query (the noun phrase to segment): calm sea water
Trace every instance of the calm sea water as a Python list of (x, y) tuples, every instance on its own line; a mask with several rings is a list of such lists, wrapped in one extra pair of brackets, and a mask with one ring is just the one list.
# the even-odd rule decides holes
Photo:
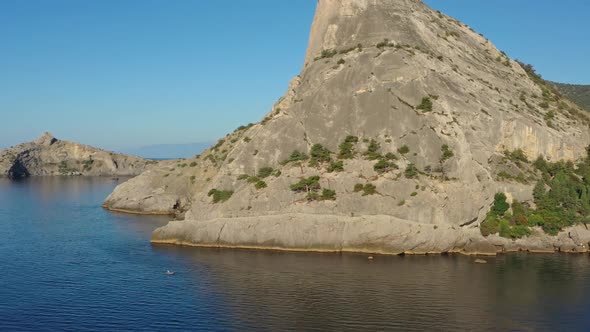
[[(461, 330), (590, 331), (590, 290), (589, 255), (510, 255), (488, 260), (486, 265), (474, 264), (472, 258), (456, 256), (428, 257), (378, 257), (369, 262), (364, 255), (309, 254), (202, 249), (149, 245), (151, 230), (166, 223), (166, 218), (132, 216), (104, 211), (99, 204), (117, 184), (109, 179), (68, 179), (31, 179), (16, 183), (0, 179), (0, 331), (22, 331), (217, 330), (222, 331), (331, 330), (344, 331), (375, 330), (457, 331)], [(174, 277), (163, 274), (168, 269), (176, 271)]]

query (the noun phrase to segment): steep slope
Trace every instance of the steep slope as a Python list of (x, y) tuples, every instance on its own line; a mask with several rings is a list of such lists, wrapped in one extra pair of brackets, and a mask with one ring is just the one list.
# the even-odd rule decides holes
[(586, 110), (590, 111), (590, 85), (586, 85), (566, 84), (562, 83), (550, 82), (552, 84), (558, 89), (560, 93)]
[[(296, 250), (359, 251), (398, 253), (448, 252), (452, 251), (487, 252), (523, 246), (554, 249), (544, 235), (522, 244), (494, 236), (483, 238), (478, 227), (491, 207), (495, 192), (502, 191), (522, 201), (532, 200), (531, 189), (538, 174), (506, 157), (505, 151), (522, 151), (531, 160), (541, 155), (550, 160), (575, 160), (583, 156), (590, 139), (588, 129), (589, 119), (570, 102), (557, 96), (547, 87), (534, 81), (520, 65), (495, 48), (488, 40), (461, 23), (429, 8), (418, 0), (319, 0), (303, 70), (290, 84), (288, 92), (260, 123), (237, 130), (193, 161), (198, 169), (185, 220), (172, 222), (154, 232), (153, 241), (208, 246), (257, 247)], [(105, 207), (150, 212), (158, 208), (144, 204), (138, 209), (137, 202), (158, 192), (164, 195), (178, 195), (177, 190), (152, 171), (118, 187), (105, 203)], [(302, 153), (307, 154), (311, 159), (303, 161)]]
[(24, 143), (8, 149), (0, 151), (0, 177), (21, 178), (32, 176), (48, 176), (52, 175), (73, 176), (121, 176), (138, 175), (147, 169), (149, 165), (157, 163), (136, 157), (113, 153), (81, 144), (59, 140), (48, 133), (45, 133), (33, 142)]

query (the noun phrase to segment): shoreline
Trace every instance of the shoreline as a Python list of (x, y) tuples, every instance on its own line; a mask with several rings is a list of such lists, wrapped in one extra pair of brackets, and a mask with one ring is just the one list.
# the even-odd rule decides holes
[[(389, 216), (375, 216), (353, 217), (330, 215), (296, 214), (282, 214), (277, 215), (249, 217), (221, 218), (203, 221), (187, 220), (172, 221), (152, 232), (151, 243), (195, 247), (305, 252), (350, 253), (394, 255), (433, 255), (456, 254), (471, 256), (495, 256), (499, 254), (525, 252), (536, 254), (569, 253), (589, 253), (590, 231), (576, 227), (568, 229), (556, 236), (551, 236), (538, 232), (531, 236), (515, 240), (503, 238), (498, 235), (482, 236), (478, 227), (462, 228), (451, 225), (441, 225), (421, 224)], [(569, 237), (570, 232), (576, 240)]]
[(101, 205), (101, 207), (109, 211), (134, 215), (146, 215), (167, 216), (174, 216), (176, 212), (162, 211), (146, 211), (130, 210), (118, 208), (114, 208), (110, 207), (105, 204)]
[(521, 253), (535, 255), (548, 255), (557, 254), (572, 255), (589, 254), (589, 251), (581, 252), (562, 251), (556, 250), (552, 251), (546, 250), (509, 250), (499, 251), (495, 253), (469, 252), (459, 250), (455, 250), (443, 252), (411, 252), (413, 251), (399, 252), (373, 251), (358, 249), (337, 249), (331, 250), (327, 249), (295, 248), (290, 248), (267, 246), (244, 245), (200, 244), (177, 240), (167, 240), (151, 239), (150, 244), (158, 246), (174, 246), (183, 247), (228, 250), (258, 251), (277, 252), (310, 253), (337, 254), (361, 254), (387, 256), (445, 256), (456, 255), (470, 257), (497, 257), (503, 255), (508, 255)]

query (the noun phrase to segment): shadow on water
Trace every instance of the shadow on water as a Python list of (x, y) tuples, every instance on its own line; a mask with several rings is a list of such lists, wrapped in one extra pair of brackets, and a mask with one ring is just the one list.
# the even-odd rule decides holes
[[(305, 330), (321, 329), (354, 330), (363, 329), (376, 330), (391, 329), (414, 330), (493, 330), (497, 329), (526, 330), (550, 329), (567, 327), (576, 329), (589, 324), (583, 314), (590, 304), (584, 296), (588, 281), (587, 256), (549, 255), (538, 256), (518, 254), (488, 258), (488, 264), (474, 264), (473, 258), (460, 256), (378, 256), (371, 262), (366, 255), (275, 252), (192, 248), (156, 245), (154, 250), (163, 254), (183, 257), (192, 265), (207, 266), (208, 283), (219, 292), (230, 295), (228, 300), (237, 320), (248, 326), (254, 326), (263, 317), (273, 328)], [(202, 278), (200, 274), (191, 277)]]

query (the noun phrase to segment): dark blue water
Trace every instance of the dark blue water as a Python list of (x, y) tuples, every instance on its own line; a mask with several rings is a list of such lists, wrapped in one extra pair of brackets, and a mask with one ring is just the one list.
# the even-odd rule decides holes
[[(384, 330), (449, 331), (466, 330), (579, 331), (590, 330), (590, 261), (588, 255), (510, 255), (488, 260), (488, 265), (474, 264), (472, 258), (458, 256), (428, 257), (378, 257), (369, 262), (364, 255), (309, 254), (202, 249), (149, 245), (151, 230), (165, 223), (167, 218), (123, 215), (102, 210), (99, 205), (116, 184), (108, 179), (54, 179), (34, 179), (16, 183), (0, 179), (0, 331), (109, 331), (132, 330), (151, 331), (174, 330), (265, 331), (288, 330)], [(175, 276), (165, 276), (166, 269), (177, 271)]]

